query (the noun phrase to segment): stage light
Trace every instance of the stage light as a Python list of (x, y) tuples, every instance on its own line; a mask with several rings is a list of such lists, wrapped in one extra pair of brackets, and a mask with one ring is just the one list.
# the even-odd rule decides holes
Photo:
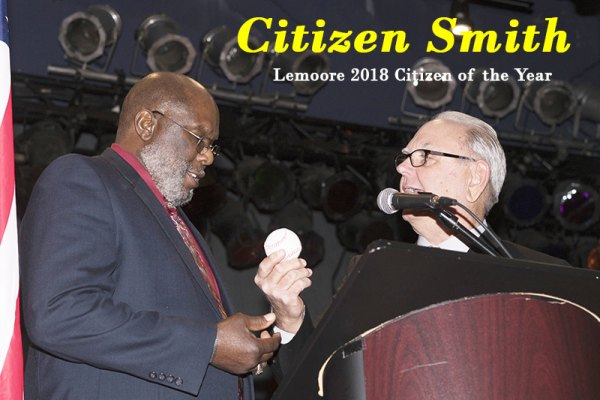
[(325, 251), (325, 242), (323, 237), (314, 231), (310, 230), (299, 235), (300, 240), (302, 244), (302, 251), (300, 257), (306, 260), (307, 264), (310, 268), (313, 268), (319, 264), (323, 260)]
[(301, 197), (308, 206), (315, 209), (320, 209), (322, 204), (321, 194), (323, 183), (327, 178), (332, 176), (336, 173), (334, 169), (323, 165), (316, 165), (309, 168), (305, 168), (299, 178), (299, 184)]
[(45, 167), (57, 158), (72, 151), (74, 144), (74, 139), (71, 133), (58, 122), (54, 120), (42, 120), (37, 122), (27, 129), (15, 139), (15, 153), (19, 154), (24, 163), (33, 166)]
[(240, 269), (254, 267), (258, 265), (265, 255), (263, 245), (266, 235), (264, 231), (258, 227), (253, 218), (249, 218), (248, 214), (239, 201), (231, 201), (226, 207), (222, 207), (219, 211), (210, 218), (210, 231), (214, 233), (221, 241), (225, 247), (229, 264), (233, 267)]
[(577, 106), (577, 101), (575, 92), (571, 85), (565, 82), (561, 81), (542, 82), (538, 81), (530, 81), (526, 86), (524, 94), (524, 98), (525, 104), (529, 109), (534, 111), (539, 118), (545, 123), (549, 125), (556, 125), (561, 123), (572, 116)]
[(391, 224), (389, 218), (384, 218), (379, 215), (368, 213), (363, 211), (353, 216), (346, 221), (340, 223), (337, 227), (337, 234), (341, 244), (348, 249), (355, 252), (362, 253), (370, 243), (378, 239), (395, 240), (395, 233), (394, 228)]
[[(237, 83), (247, 83), (261, 71), (264, 60), (264, 53), (247, 53), (241, 50), (237, 41), (237, 34), (224, 26), (213, 29), (206, 34), (202, 40), (204, 57), (210, 65), (219, 69), (229, 81)], [(248, 40), (251, 46), (255, 48), (260, 44), (256, 37), (250, 36)]]
[(467, 82), (464, 93), (467, 99), (478, 106), (482, 113), (487, 116), (497, 118), (503, 118), (511, 112), (516, 109), (521, 91), (520, 87), (515, 79), (511, 76), (505, 81), (495, 81), (489, 80), (489, 75), (487, 80), (484, 79), (484, 70), (489, 74), (491, 70), (483, 69), (479, 69), (475, 71), (472, 81)]
[(269, 232), (281, 228), (287, 228), (298, 234), (312, 230), (313, 226), (313, 217), (312, 213), (302, 202), (295, 200), (288, 204), (272, 216), (269, 225)]
[(293, 73), (294, 75), (301, 74), (305, 75), (309, 79), (294, 79), (292, 83), (296, 94), (308, 96), (313, 95), (326, 84), (326, 80), (319, 78), (320, 74), (329, 72), (330, 68), (330, 62), (325, 54), (309, 52), (299, 53), (278, 53), (274, 55), (273, 69), (278, 68), (282, 69), (279, 74), (281, 77), (287, 73)]
[(550, 204), (548, 193), (542, 185), (535, 181), (530, 179), (525, 179), (518, 177), (510, 176), (507, 180), (503, 190), (502, 202), (505, 215), (514, 223), (518, 226), (524, 227), (533, 225), (541, 220), (548, 209)]
[(589, 252), (586, 261), (586, 266), (590, 269), (596, 270), (600, 270), (600, 242), (598, 242), (595, 247), (592, 248)]
[(586, 16), (599, 15), (600, 13), (600, 3), (596, 0), (570, 0), (574, 3), (577, 14)]
[(296, 180), (294, 174), (283, 163), (275, 161), (268, 161), (258, 158), (247, 158), (239, 163), (235, 172), (236, 181), (240, 189), (252, 202), (260, 211), (268, 212), (277, 211), (281, 209), (295, 197), (296, 189)]
[(557, 185), (554, 195), (554, 213), (559, 222), (567, 229), (582, 231), (588, 228), (597, 222), (600, 214), (600, 207), (598, 193), (590, 186), (584, 183), (567, 181)]
[(323, 165), (319, 165), (303, 172), (299, 179), (300, 192), (303, 199), (310, 207), (322, 210), (327, 218), (332, 221), (340, 221), (348, 218), (360, 210), (363, 206), (366, 200), (366, 192), (369, 190), (364, 182), (348, 171), (336, 173), (334, 169)]
[(196, 51), (188, 38), (177, 33), (178, 29), (174, 21), (166, 15), (162, 14), (156, 14), (145, 19), (140, 25), (136, 31), (135, 38), (138, 44), (146, 53), (146, 61), (151, 71), (167, 71), (185, 74), (191, 70), (196, 55)]
[(326, 217), (332, 221), (340, 221), (345, 220), (358, 212), (364, 205), (366, 198), (366, 193), (368, 189), (365, 184), (354, 175), (347, 171), (343, 171), (328, 178), (322, 183), (321, 198), (321, 206)]
[(451, 18), (456, 18), (456, 24), (452, 30), (453, 34), (457, 36), (461, 36), (468, 32), (473, 30), (473, 23), (470, 17), (469, 6), (469, 0), (453, 0), (450, 13)]
[(59, 31), (59, 41), (67, 57), (80, 62), (86, 64), (102, 56), (106, 48), (115, 44), (120, 34), (122, 25), (120, 16), (113, 8), (107, 5), (91, 5), (85, 11), (75, 12), (64, 19), (61, 24)]
[(267, 161), (258, 167), (250, 176), (248, 189), (251, 200), (257, 208), (262, 211), (273, 211), (280, 210), (295, 197), (296, 187), (296, 182), (294, 174), (282, 163)]
[(580, 107), (578, 111), (581, 118), (598, 123), (600, 122), (600, 88), (589, 85), (578, 85), (575, 89), (580, 103)]
[(451, 102), (456, 88), (456, 81), (449, 68), (439, 61), (432, 58), (426, 58), (419, 60), (413, 67), (411, 71), (419, 77), (425, 77), (431, 74), (441, 74), (446, 79), (428, 81), (421, 79), (409, 79), (406, 84), (407, 90), (415, 104), (430, 109), (436, 109)]

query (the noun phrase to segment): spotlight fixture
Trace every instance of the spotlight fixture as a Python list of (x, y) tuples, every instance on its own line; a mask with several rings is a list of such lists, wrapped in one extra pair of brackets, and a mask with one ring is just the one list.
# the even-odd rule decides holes
[(516, 109), (521, 91), (520, 87), (515, 79), (511, 76), (505, 81), (493, 81), (484, 79), (484, 73), (487, 69), (479, 69), (474, 72), (473, 80), (466, 83), (464, 94), (470, 102), (476, 104), (484, 115), (496, 118), (503, 118), (511, 112)]
[(167, 71), (184, 74), (191, 70), (196, 55), (196, 51), (188, 38), (177, 33), (178, 29), (174, 21), (166, 15), (162, 14), (156, 14), (145, 19), (136, 30), (135, 37), (138, 46), (146, 52), (146, 61), (151, 71)]
[(236, 180), (239, 188), (252, 202), (260, 211), (268, 212), (277, 211), (281, 209), (295, 197), (296, 189), (296, 182), (294, 174), (283, 163), (272, 161), (268, 161), (258, 158), (248, 158), (239, 163), (235, 173)]
[(368, 213), (363, 211), (353, 216), (347, 220), (337, 225), (337, 234), (341, 244), (348, 249), (355, 252), (362, 253), (370, 243), (378, 239), (395, 240), (395, 234), (393, 226), (390, 223), (390, 219)]
[(223, 207), (215, 214), (210, 219), (210, 229), (221, 241), (225, 247), (229, 264), (233, 267), (238, 269), (249, 268), (258, 265), (264, 256), (264, 250), (263, 245), (266, 235), (244, 209), (239, 201), (233, 201), (228, 203), (228, 207)]
[(107, 61), (107, 66), (109, 60), (112, 56), (112, 51), (121, 31), (122, 23), (119, 14), (111, 7), (107, 5), (91, 5), (85, 11), (75, 12), (64, 19), (61, 24), (58, 38), (67, 58), (86, 64), (102, 56), (108, 46), (112, 46), (110, 55)]
[(293, 201), (272, 216), (271, 221), (269, 224), (269, 232), (281, 228), (287, 228), (298, 234), (311, 230), (313, 226), (313, 218), (312, 213), (301, 201)]
[(503, 199), (502, 203), (505, 214), (512, 222), (521, 227), (529, 226), (533, 225), (541, 220), (549, 207), (548, 193), (540, 183), (536, 181), (515, 176), (511, 176), (507, 179), (503, 194)]
[(293, 86), (296, 93), (300, 95), (311, 96), (324, 86), (326, 81), (319, 78), (320, 74), (329, 72), (330, 68), (330, 64), (329, 60), (324, 54), (311, 52), (299, 53), (277, 53), (273, 55), (274, 59), (272, 69), (281, 68), (280, 76), (290, 72), (302, 79), (294, 79)]
[(473, 30), (473, 24), (470, 18), (469, 5), (469, 0), (453, 0), (452, 2), (450, 14), (451, 18), (456, 18), (456, 24), (452, 30), (453, 34), (457, 36), (462, 36), (467, 32)]
[(597, 222), (600, 215), (600, 207), (598, 193), (590, 186), (584, 183), (567, 181), (558, 185), (554, 194), (554, 213), (559, 222), (567, 229), (578, 231), (582, 231), (588, 228)]
[(600, 123), (600, 88), (589, 85), (578, 85), (575, 89), (578, 98), (580, 102), (580, 109), (578, 110), (580, 118), (598, 123)]
[(534, 111), (539, 118), (545, 123), (549, 125), (556, 125), (561, 123), (572, 116), (577, 106), (577, 99), (574, 90), (570, 84), (563, 81), (553, 81), (549, 82), (531, 81), (526, 86), (524, 94), (524, 98), (525, 106), (530, 110)]
[(449, 68), (439, 61), (432, 58), (423, 58), (416, 63), (411, 70), (416, 77), (426, 76), (430, 74), (438, 74), (445, 79), (429, 81), (421, 79), (414, 79), (407, 81), (406, 87), (415, 104), (430, 109), (436, 109), (451, 102), (456, 88), (456, 81)]
[(321, 209), (321, 199), (322, 183), (329, 177), (335, 175), (335, 170), (322, 164), (318, 164), (304, 169), (299, 178), (300, 193), (302, 198), (307, 205), (312, 208), (317, 209)]
[[(261, 71), (264, 60), (264, 53), (247, 53), (240, 49), (237, 40), (237, 35), (225, 26), (221, 26), (213, 29), (206, 34), (202, 41), (204, 59), (212, 66), (220, 69), (228, 80), (235, 83), (247, 83)], [(259, 47), (259, 42), (256, 37), (250, 36), (248, 40), (251, 45), (255, 47)]]
[(332, 221), (340, 221), (345, 220), (358, 212), (363, 206), (366, 200), (366, 194), (367, 190), (364, 183), (351, 173), (347, 171), (343, 171), (328, 178), (322, 182), (321, 199), (321, 206), (326, 217)]
[(250, 177), (248, 190), (250, 198), (257, 208), (262, 211), (275, 211), (281, 209), (295, 197), (296, 187), (296, 182), (294, 174), (282, 163), (267, 161), (257, 168)]
[(595, 270), (600, 270), (600, 242), (597, 242), (596, 246), (592, 248), (589, 252), (586, 260), (586, 264), (587, 268)]
[(325, 242), (324, 238), (313, 230), (305, 232), (298, 235), (302, 244), (302, 251), (300, 257), (306, 260), (307, 264), (312, 268), (313, 268), (323, 260), (325, 251)]
[(73, 135), (67, 130), (57, 121), (51, 119), (38, 121), (16, 138), (15, 143), (15, 153), (21, 155), (21, 159), (29, 165), (34, 166), (45, 167), (57, 158), (72, 151), (74, 143)]
[(336, 173), (334, 169), (323, 165), (320, 165), (307, 170), (300, 176), (299, 180), (300, 192), (303, 199), (306, 203), (310, 207), (322, 210), (327, 218), (332, 221), (341, 221), (346, 219), (358, 212), (363, 206), (366, 200), (366, 194), (367, 190), (365, 183), (356, 176), (348, 171)]

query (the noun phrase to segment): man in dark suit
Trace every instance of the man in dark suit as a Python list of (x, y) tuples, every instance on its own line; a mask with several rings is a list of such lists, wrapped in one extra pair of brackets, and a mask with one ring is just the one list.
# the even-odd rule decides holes
[[(469, 209), (482, 221), (498, 199), (506, 174), (506, 161), (504, 152), (498, 140), (496, 132), (490, 125), (479, 119), (460, 112), (448, 111), (439, 114), (420, 128), (412, 139), (396, 158), (396, 170), (401, 176), (400, 193), (413, 194), (428, 192), (455, 199)], [(417, 241), (418, 245), (465, 252), (471, 250), (468, 244), (460, 240), (429, 211), (407, 209), (402, 212), (403, 219), (410, 223), (413, 229), (419, 236)], [(564, 261), (503, 240), (504, 245), (514, 258), (526, 259), (551, 263), (568, 264)], [(479, 224), (474, 217), (458, 206), (452, 206), (452, 212), (458, 217), (458, 221), (469, 229), (477, 236)]]
[(302, 259), (283, 261), (281, 252), (273, 254), (260, 264), (265, 268), (280, 271), (277, 276), (265, 277), (279, 294), (270, 297), (275, 312), (256, 317), (234, 314), (214, 259), (206, 243), (179, 207), (186, 203), (216, 155), (219, 119), (217, 105), (204, 87), (186, 76), (169, 73), (155, 73), (144, 78), (131, 89), (123, 103), (115, 144), (98, 157), (68, 155), (52, 163), (40, 178), (32, 195), (20, 229), (20, 249), (23, 313), (32, 344), (27, 363), (25, 399), (40, 400), (227, 399), (254, 398), (250, 372), (269, 360), (279, 347), (280, 333), (270, 335), (267, 330), (273, 323), (293, 337), (303, 321), (303, 305), (299, 299), (291, 308), (281, 301), (297, 297), (310, 283), (310, 271)]

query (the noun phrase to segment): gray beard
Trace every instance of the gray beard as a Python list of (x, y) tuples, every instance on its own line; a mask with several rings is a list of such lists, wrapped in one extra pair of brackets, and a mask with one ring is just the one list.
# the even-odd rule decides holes
[(161, 143), (154, 142), (143, 147), (140, 153), (140, 159), (150, 174), (158, 189), (172, 207), (177, 207), (185, 204), (191, 200), (193, 195), (193, 190), (186, 190), (183, 185), (184, 180), (191, 163), (182, 160), (178, 154), (171, 148)]

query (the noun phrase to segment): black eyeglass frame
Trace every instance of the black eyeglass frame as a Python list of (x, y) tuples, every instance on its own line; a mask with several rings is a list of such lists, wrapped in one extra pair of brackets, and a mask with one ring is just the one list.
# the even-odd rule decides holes
[[(208, 150), (212, 151), (213, 157), (219, 156), (220, 152), (220, 146), (215, 144), (210, 143), (209, 139), (198, 135), (183, 126), (166, 115), (162, 112), (157, 110), (152, 110), (151, 113), (160, 115), (176, 125), (183, 130), (194, 137), (198, 141), (196, 144), (196, 150), (198, 154), (204, 154)], [(209, 142), (209, 145), (205, 144), (205, 142)]]
[[(397, 167), (408, 158), (412, 166), (416, 168), (425, 165), (428, 159), (429, 155), (433, 155), (454, 158), (467, 160), (472, 161), (477, 161), (476, 159), (469, 157), (454, 154), (450, 153), (441, 152), (433, 150), (425, 149), (416, 149), (409, 153), (400, 153), (396, 156), (394, 161), (396, 167)], [(412, 156), (418, 152), (423, 152), (423, 162), (417, 165), (416, 166), (414, 162)]]

